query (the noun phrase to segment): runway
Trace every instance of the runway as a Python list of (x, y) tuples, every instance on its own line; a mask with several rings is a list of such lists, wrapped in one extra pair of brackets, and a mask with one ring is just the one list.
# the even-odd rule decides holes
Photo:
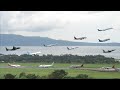
[(61, 69), (59, 70), (63, 69), (61, 70), (67, 70), (71, 69), (76, 70), (76, 69), (79, 70), (88, 70), (93, 71), (106, 72), (120, 72), (120, 68), (113, 69), (109, 69), (95, 68), (77, 68), (63, 67), (55, 67), (43, 68), (32, 66), (26, 66), (16, 67), (4, 66), (0, 66), (0, 68), (10, 68), (23, 69), (31, 69), (29, 68), (34, 69), (51, 69), (56, 70)]
[(27, 68), (40, 69), (65, 69), (63, 70), (67, 69), (71, 69), (69, 67), (65, 67), (61, 68), (57, 67), (46, 68), (42, 68), (33, 66), (26, 66), (16, 67), (4, 66), (0, 66), (0, 68), (14, 68), (25, 69), (26, 68), (27, 70)]

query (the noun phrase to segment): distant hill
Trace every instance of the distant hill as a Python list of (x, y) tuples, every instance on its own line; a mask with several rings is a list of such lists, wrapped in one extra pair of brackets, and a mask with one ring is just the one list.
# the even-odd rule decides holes
[(31, 36), (24, 36), (12, 34), (0, 34), (0, 45), (3, 46), (43, 46), (43, 44), (55, 44), (56, 43), (60, 46), (120, 46), (120, 43), (94, 43), (80, 42), (76, 42), (61, 40), (57, 40), (46, 37)]

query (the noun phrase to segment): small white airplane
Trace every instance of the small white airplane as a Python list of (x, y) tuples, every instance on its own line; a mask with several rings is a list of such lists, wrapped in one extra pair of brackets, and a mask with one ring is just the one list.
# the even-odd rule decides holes
[(51, 44), (47, 45), (43, 44), (43, 46), (48, 47), (56, 46), (58, 44)]
[(111, 66), (113, 67), (101, 67), (104, 69), (115, 69), (115, 65)]
[(75, 49), (80, 47), (70, 47), (72, 48), (67, 47), (68, 51), (69, 50)]
[(84, 37), (76, 38), (74, 35), (74, 39), (77, 40), (82, 40), (87, 38), (88, 37)]
[(8, 66), (13, 67), (21, 67), (21, 65), (17, 65), (8, 63)]
[(54, 65), (54, 61), (51, 65), (39, 65), (40, 68), (45, 68), (52, 67)]
[(70, 68), (79, 68), (83, 67), (84, 64), (80, 65), (71, 65)]
[(100, 43), (101, 42), (104, 42), (109, 40), (111, 39), (106, 39), (102, 40), (98, 39)]
[(102, 30), (98, 29), (98, 31), (104, 31), (109, 30), (114, 28), (106, 28), (108, 29), (104, 29)]
[(36, 52), (32, 53), (28, 52), (27, 51), (28, 55), (33, 55), (33, 56), (41, 54), (40, 50), (39, 52)]
[(120, 68), (116, 68), (114, 64), (112, 67), (104, 67), (100, 68), (100, 71), (107, 72), (120, 72)]

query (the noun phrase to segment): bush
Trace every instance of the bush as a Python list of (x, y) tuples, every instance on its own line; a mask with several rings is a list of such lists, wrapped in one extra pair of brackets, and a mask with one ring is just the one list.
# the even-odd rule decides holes
[(48, 77), (46, 76), (41, 76), (40, 79), (48, 79)]
[(26, 75), (26, 78), (29, 79), (39, 79), (41, 78), (37, 75), (33, 74), (30, 74)]
[(65, 77), (63, 78), (65, 79), (75, 79), (75, 77), (67, 76)]
[(4, 77), (6, 79), (15, 79), (16, 75), (9, 74), (5, 74)]
[(19, 74), (19, 79), (26, 79), (26, 75), (25, 72), (23, 72)]
[(48, 75), (48, 79), (63, 79), (68, 73), (63, 70), (55, 70), (55, 71)]
[(89, 78), (88, 75), (84, 74), (80, 74), (75, 77), (77, 79), (88, 79)]

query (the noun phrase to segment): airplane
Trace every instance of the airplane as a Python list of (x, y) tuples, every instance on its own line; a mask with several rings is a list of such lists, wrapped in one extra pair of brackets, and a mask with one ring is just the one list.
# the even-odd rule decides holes
[(106, 28), (108, 29), (104, 29), (102, 30), (98, 29), (98, 31), (104, 31), (109, 30), (114, 28)]
[(40, 68), (45, 68), (52, 67), (54, 65), (54, 61), (51, 65), (39, 65)]
[(115, 49), (113, 50), (109, 50), (107, 51), (103, 50), (103, 53), (109, 53), (115, 51)]
[(47, 45), (43, 44), (43, 46), (48, 47), (56, 46), (58, 44), (51, 44)]
[(69, 50), (75, 49), (80, 47), (73, 47), (71, 48), (67, 47), (68, 51)]
[(13, 67), (21, 67), (21, 65), (16, 65), (8, 63), (8, 66)]
[(32, 53), (28, 52), (27, 51), (28, 55), (32, 55), (33, 56), (41, 54), (40, 50), (39, 52), (36, 52)]
[(102, 67), (102, 69), (115, 69), (115, 65), (111, 66), (113, 67)]
[(84, 37), (76, 38), (74, 35), (74, 39), (77, 40), (82, 40), (87, 38), (88, 37)]
[(80, 65), (71, 65), (70, 68), (79, 68), (83, 67), (84, 64)]
[(97, 70), (97, 71), (108, 72), (116, 72), (120, 71), (120, 68), (115, 68), (115, 65), (111, 66), (113, 67), (103, 67)]
[(101, 42), (104, 42), (109, 40), (111, 39), (106, 39), (102, 40), (98, 39), (100, 43)]
[(14, 45), (12, 49), (9, 49), (5, 47), (6, 49), (6, 51), (13, 51), (19, 49), (20, 49), (20, 47), (16, 47)]

